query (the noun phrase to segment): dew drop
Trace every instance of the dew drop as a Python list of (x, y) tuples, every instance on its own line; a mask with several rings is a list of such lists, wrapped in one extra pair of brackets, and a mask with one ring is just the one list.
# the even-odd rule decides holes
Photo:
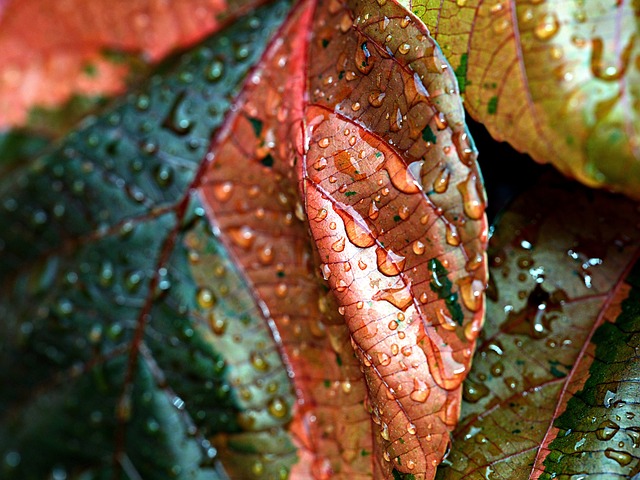
[(387, 250), (380, 247), (376, 248), (377, 266), (379, 271), (385, 275), (390, 277), (395, 276), (402, 272), (406, 263), (405, 257), (397, 254), (390, 250)]
[(615, 461), (622, 466), (625, 466), (632, 462), (633, 457), (626, 452), (619, 451), (609, 448), (605, 450), (605, 456)]
[(460, 279), (459, 283), (462, 300), (465, 306), (470, 310), (475, 312), (479, 310), (482, 304), (483, 293), (484, 291), (484, 286), (483, 282), (470, 276)]
[(281, 419), (285, 418), (289, 414), (289, 409), (286, 403), (282, 398), (276, 397), (269, 402), (268, 407), (269, 412), (274, 418)]
[(390, 440), (389, 429), (389, 428), (387, 424), (383, 422), (381, 425), (381, 430), (380, 434), (383, 439), (388, 441)]
[(222, 182), (224, 183), (215, 184), (212, 188), (213, 193), (217, 200), (221, 202), (227, 202), (231, 197), (233, 189), (233, 184), (230, 182)]
[(258, 254), (259, 261), (264, 265), (269, 265), (273, 263), (275, 255), (274, 248), (270, 245), (264, 245), (260, 250)]
[(253, 367), (257, 370), (263, 372), (268, 371), (270, 367), (269, 363), (267, 362), (262, 353), (258, 352), (252, 352), (250, 355), (250, 361)]
[(610, 420), (604, 420), (598, 427), (596, 431), (596, 436), (599, 440), (606, 441), (611, 440), (619, 430), (619, 425)]
[(403, 205), (399, 207), (398, 211), (398, 215), (402, 220), (406, 220), (408, 219), (410, 215), (410, 211), (408, 207), (404, 205)]
[(352, 207), (348, 207), (350, 211), (348, 212), (342, 209), (338, 209), (337, 212), (343, 221), (348, 239), (356, 246), (362, 248), (366, 248), (375, 244), (375, 238), (366, 224), (366, 222)]
[(324, 157), (319, 158), (314, 164), (314, 168), (318, 171), (320, 171), (326, 168), (328, 163), (327, 159)]
[(210, 289), (205, 287), (198, 288), (197, 297), (197, 302), (200, 307), (206, 309), (212, 308), (216, 303), (216, 297)]
[(249, 249), (253, 244), (255, 239), (255, 235), (253, 231), (250, 227), (246, 226), (239, 227), (233, 227), (228, 229), (228, 234), (232, 242), (239, 247), (245, 249)]
[(445, 192), (448, 188), (450, 177), (450, 173), (447, 168), (443, 168), (435, 179), (433, 184), (433, 188), (435, 192), (441, 194)]
[(318, 146), (321, 148), (326, 148), (329, 146), (330, 142), (330, 141), (328, 137), (324, 137), (318, 141)]
[(534, 33), (535, 37), (542, 41), (547, 41), (551, 39), (558, 32), (559, 26), (558, 18), (554, 12), (549, 12), (543, 16), (541, 20), (534, 29)]
[(379, 352), (378, 354), (378, 358), (379, 362), (382, 366), (388, 366), (391, 362), (391, 358), (387, 354), (383, 352)]
[(416, 255), (420, 255), (424, 254), (425, 250), (425, 244), (423, 243), (419, 240), (415, 240), (412, 245), (412, 249), (413, 251)]
[(342, 252), (345, 248), (345, 239), (346, 238), (342, 237), (340, 239), (335, 242), (331, 245), (331, 249), (336, 252)]
[(421, 403), (425, 403), (430, 394), (427, 384), (423, 381), (417, 378), (414, 378), (414, 385), (413, 390), (410, 394), (410, 398), (414, 401)]
[(402, 43), (398, 48), (398, 52), (403, 55), (408, 53), (411, 47), (408, 43)]
[(380, 107), (383, 103), (384, 97), (385, 99), (386, 94), (385, 92), (377, 91), (373, 91), (368, 97), (368, 101), (370, 105), (376, 108)]
[(460, 243), (460, 238), (456, 227), (452, 223), (446, 222), (446, 241), (449, 245), (454, 246), (458, 246)]

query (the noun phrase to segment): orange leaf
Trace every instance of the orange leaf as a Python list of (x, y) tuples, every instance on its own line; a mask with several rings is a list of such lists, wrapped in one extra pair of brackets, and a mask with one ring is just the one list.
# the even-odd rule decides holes
[(173, 3), (156, 0), (139, 0), (93, 1), (90, 6), (81, 0), (72, 0), (63, 2), (8, 0), (0, 5), (0, 129), (25, 123), (30, 110), (35, 107), (56, 107), (67, 101), (73, 95), (94, 96), (118, 94), (124, 90), (129, 67), (126, 63), (110, 58), (109, 53), (137, 56), (144, 62), (155, 63), (174, 50), (195, 43), (261, 2), (254, 0), (235, 1), (229, 4), (224, 0), (197, 0)]

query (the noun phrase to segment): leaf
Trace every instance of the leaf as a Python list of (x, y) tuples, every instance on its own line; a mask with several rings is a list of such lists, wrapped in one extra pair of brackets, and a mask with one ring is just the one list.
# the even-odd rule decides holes
[(57, 2), (8, 0), (0, 8), (0, 63), (2, 70), (0, 77), (0, 129), (24, 124), (35, 107), (48, 109), (60, 106), (73, 97), (111, 96), (123, 92), (128, 75), (150, 63), (154, 64), (175, 49), (191, 45), (217, 30), (259, 2), (245, 0), (232, 2), (204, 0), (196, 0), (175, 5), (161, 1), (93, 2), (89, 9), (82, 1)]
[[(283, 3), (243, 20), (184, 57), (181, 65), (165, 78), (156, 74), (145, 89), (87, 123), (17, 177), (0, 182), (4, 208), (1, 214), (3, 256), (0, 278), (11, 287), (3, 300), (6, 322), (0, 358), (3, 384), (17, 384), (4, 405), (11, 414), (0, 439), (13, 478), (40, 477), (58, 467), (92, 476), (215, 478), (223, 470), (234, 478), (432, 478), (446, 450), (459, 408), (461, 386), (483, 318), (486, 271), (484, 251), (487, 236), (484, 193), (453, 75), (423, 26), (394, 3), (304, 3), (298, 4), (263, 52), (261, 48), (283, 16)], [(344, 271), (333, 271), (327, 284), (318, 276), (333, 268), (323, 257), (341, 234), (344, 249), (333, 248)], [(34, 404), (50, 393), (60, 396), (56, 425)], [(90, 418), (96, 408), (105, 424), (94, 433), (72, 417)], [(78, 439), (91, 436), (91, 450), (84, 454)], [(320, 223), (318, 204), (325, 202), (327, 219)], [(361, 244), (357, 227), (374, 242)], [(348, 293), (338, 279), (354, 281)], [(109, 369), (108, 382), (95, 370)], [(364, 219), (356, 227), (348, 215)], [(87, 412), (79, 414), (78, 398)]]
[(538, 162), (554, 164), (563, 173), (591, 186), (603, 186), (639, 199), (640, 171), (639, 117), (640, 71), (637, 61), (640, 45), (637, 19), (639, 12), (637, 2), (600, 1), (568, 2), (553, 0), (538, 2), (484, 2), (477, 0), (414, 0), (402, 2), (424, 21), (442, 48), (457, 76), (470, 114), (485, 125), (495, 138), (508, 141), (519, 150), (527, 152)]
[[(426, 33), (415, 21), (397, 16), (402, 11), (393, 3), (383, 9), (372, 3), (314, 5), (308, 1), (300, 5), (281, 33), (286, 42), (276, 40), (252, 78), (224, 132), (215, 139), (212, 149), (216, 156), (205, 175), (201, 191), (213, 222), (220, 230), (273, 319), (292, 370), (301, 406), (295, 414), (293, 430), (317, 477), (389, 478), (404, 474), (429, 479), (447, 449), (449, 429), (455, 424), (462, 380), (482, 318), (485, 277), (483, 250), (486, 233), (483, 193), (475, 163), (475, 152), (466, 133), (453, 79), (441, 65), (445, 62), (435, 45), (425, 45)], [(318, 284), (309, 280), (311, 254), (307, 250), (305, 214), (311, 218), (311, 230), (318, 244), (322, 271), (338, 301), (318, 291)], [(304, 204), (297, 201), (296, 179), (291, 175), (294, 164), (300, 167)], [(447, 323), (443, 334), (427, 324), (426, 314)], [(341, 422), (334, 409), (346, 409), (347, 423)], [(283, 237), (294, 242), (288, 250), (281, 247)], [(429, 144), (422, 139), (428, 130), (434, 138)], [(321, 188), (328, 203), (319, 206)], [(406, 370), (392, 378), (390, 373), (399, 368)], [(423, 264), (432, 270), (414, 273)], [(394, 147), (382, 146), (384, 135)], [(398, 32), (392, 40), (384, 40), (390, 32)], [(322, 172), (318, 181), (309, 171)], [(375, 426), (361, 404), (367, 405)], [(293, 470), (294, 477), (309, 473)], [(337, 255), (327, 261), (330, 249)], [(308, 29), (313, 32), (307, 48)]]
[(517, 200), (499, 219), (490, 244), (491, 284), (488, 290), (487, 321), (469, 377), (464, 386), (464, 399), (460, 423), (454, 434), (453, 448), (446, 467), (438, 471), (438, 479), (476, 478), (480, 476), (515, 479), (593, 476), (630, 478), (638, 472), (636, 383), (637, 373), (637, 331), (640, 325), (638, 302), (639, 211), (637, 205), (619, 196), (591, 191), (548, 175)]
[[(214, 443), (224, 440), (225, 465), (239, 463), (270, 476), (285, 476), (297, 457), (289, 436), (283, 428), (295, 399), (286, 370), (262, 312), (242, 276), (203, 218), (204, 210), (190, 189), (205, 155), (212, 132), (219, 127), (240, 84), (287, 13), (288, 4), (278, 2), (243, 19), (188, 54), (166, 77), (153, 77), (144, 92), (129, 96), (101, 117), (90, 119), (56, 148), (29, 166), (2, 180), (2, 230), (0, 368), (1, 397), (0, 448), (2, 478), (177, 478), (226, 479)], [(239, 58), (227, 46), (238, 38), (256, 45)], [(220, 75), (207, 75), (213, 65)]]

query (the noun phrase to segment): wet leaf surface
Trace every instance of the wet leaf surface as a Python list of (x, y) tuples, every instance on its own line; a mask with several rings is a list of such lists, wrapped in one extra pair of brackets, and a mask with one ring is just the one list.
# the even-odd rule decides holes
[(639, 108), (640, 90), (638, 55), (640, 47), (638, 25), (639, 5), (635, 1), (598, 0), (574, 2), (559, 0), (529, 1), (429, 0), (413, 0), (402, 2), (424, 21), (452, 65), (465, 98), (465, 106), (474, 118), (484, 123), (495, 138), (508, 141), (519, 150), (527, 152), (539, 162), (551, 162), (564, 173), (592, 186), (606, 186), (638, 199), (640, 180)]
[(474, 345), (483, 320), (487, 232), (484, 191), (453, 74), (422, 24), (392, 2), (301, 2), (285, 17), (289, 5), (280, 2), (256, 11), (184, 55), (177, 66), (152, 76), (146, 86), (83, 124), (43, 156), (0, 181), (2, 316), (0, 355), (1, 384), (13, 387), (1, 396), (0, 450), (6, 478), (70, 477), (137, 478), (432, 478), (448, 447)]
[(445, 479), (478, 478), (505, 479), (550, 478), (630, 478), (638, 472), (636, 383), (638, 362), (635, 348), (640, 320), (638, 313), (638, 269), (640, 212), (637, 205), (621, 197), (588, 190), (553, 176), (546, 176), (536, 186), (520, 196), (510, 208), (498, 218), (489, 251), (492, 278), (488, 291), (486, 324), (474, 360), (473, 368), (464, 386), (464, 399), (460, 423), (455, 432), (452, 452), (437, 478)]

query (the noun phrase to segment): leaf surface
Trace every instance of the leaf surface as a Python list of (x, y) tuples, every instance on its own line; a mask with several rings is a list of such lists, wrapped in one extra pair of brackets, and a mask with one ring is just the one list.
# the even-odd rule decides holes
[(621, 197), (591, 191), (548, 175), (534, 188), (522, 195), (499, 219), (490, 244), (491, 285), (488, 290), (487, 320), (470, 375), (464, 386), (464, 399), (460, 423), (454, 434), (453, 448), (446, 467), (440, 468), (437, 479), (454, 479), (486, 477), (495, 479), (566, 478), (583, 475), (598, 478), (629, 478), (637, 473), (637, 419), (639, 414), (636, 401), (637, 355), (634, 349), (639, 328), (637, 270), (640, 216), (637, 205)]
[[(113, 398), (101, 415), (108, 423), (84, 469), (102, 475), (122, 471), (126, 476), (215, 478), (223, 470), (233, 478), (432, 478), (445, 453), (458, 415), (462, 384), (483, 319), (487, 231), (484, 193), (453, 74), (422, 24), (395, 3), (305, 1), (297, 4), (265, 49), (232, 49), (248, 31), (249, 41), (263, 46), (282, 18), (284, 4), (245, 19), (184, 58), (182, 67), (166, 78), (155, 74), (147, 89), (87, 123), (18, 177), (0, 184), (4, 201), (2, 246), (7, 257), (1, 274), (22, 302), (7, 306), (5, 365), (25, 355), (34, 367), (42, 358), (51, 363), (34, 377), (17, 370), (2, 381), (23, 384), (6, 402), (14, 412), (2, 446), (12, 457), (12, 475), (38, 474), (56, 466), (53, 459), (31, 460), (39, 434), (14, 442), (11, 435), (30, 424), (21, 400), (37, 398), (42, 383), (57, 394), (63, 381), (91, 392), (94, 366), (109, 365), (115, 377), (104, 392)], [(165, 462), (154, 462), (136, 430), (139, 417), (152, 416), (162, 436), (157, 448), (172, 451)], [(79, 452), (61, 447), (56, 453), (63, 468), (77, 469), (72, 460)], [(147, 411), (146, 398), (161, 398), (163, 415)], [(68, 421), (55, 434), (73, 440)], [(78, 409), (72, 402), (66, 418)]]
[(223, 0), (197, 0), (175, 4), (159, 1), (140, 0), (108, 2), (104, 1), (94, 2), (87, 7), (85, 2), (75, 0), (62, 2), (8, 0), (0, 6), (0, 129), (25, 124), (33, 108), (54, 108), (70, 100), (73, 95), (86, 97), (111, 96), (123, 92), (127, 75), (149, 63), (156, 63), (173, 50), (193, 44), (219, 29), (240, 14), (261, 3), (249, 0), (227, 2)]
[(553, 164), (565, 174), (591, 186), (604, 186), (638, 199), (640, 180), (640, 84), (638, 3), (633, 1), (597, 0), (570, 2), (559, 0), (529, 1), (429, 0), (412, 0), (403, 3), (424, 21), (451, 63), (465, 97), (465, 106), (474, 118), (485, 124), (495, 138), (508, 141), (519, 150), (527, 152), (539, 162)]
[[(3, 418), (0, 433), (3, 478), (85, 477), (98, 478), (225, 478), (235, 464), (272, 478), (285, 477), (297, 459), (294, 445), (283, 428), (295, 399), (284, 363), (251, 290), (203, 216), (204, 210), (191, 190), (210, 140), (251, 66), (259, 59), (265, 45), (288, 11), (288, 5), (281, 2), (248, 16), (184, 57), (179, 65), (164, 77), (153, 77), (146, 90), (128, 97), (102, 117), (91, 119), (52, 151), (2, 182), (2, 317), (0, 349)], [(227, 47), (236, 38), (255, 43), (255, 48), (238, 60)], [(220, 75), (207, 76), (213, 64)], [(224, 469), (219, 460), (224, 452)]]

